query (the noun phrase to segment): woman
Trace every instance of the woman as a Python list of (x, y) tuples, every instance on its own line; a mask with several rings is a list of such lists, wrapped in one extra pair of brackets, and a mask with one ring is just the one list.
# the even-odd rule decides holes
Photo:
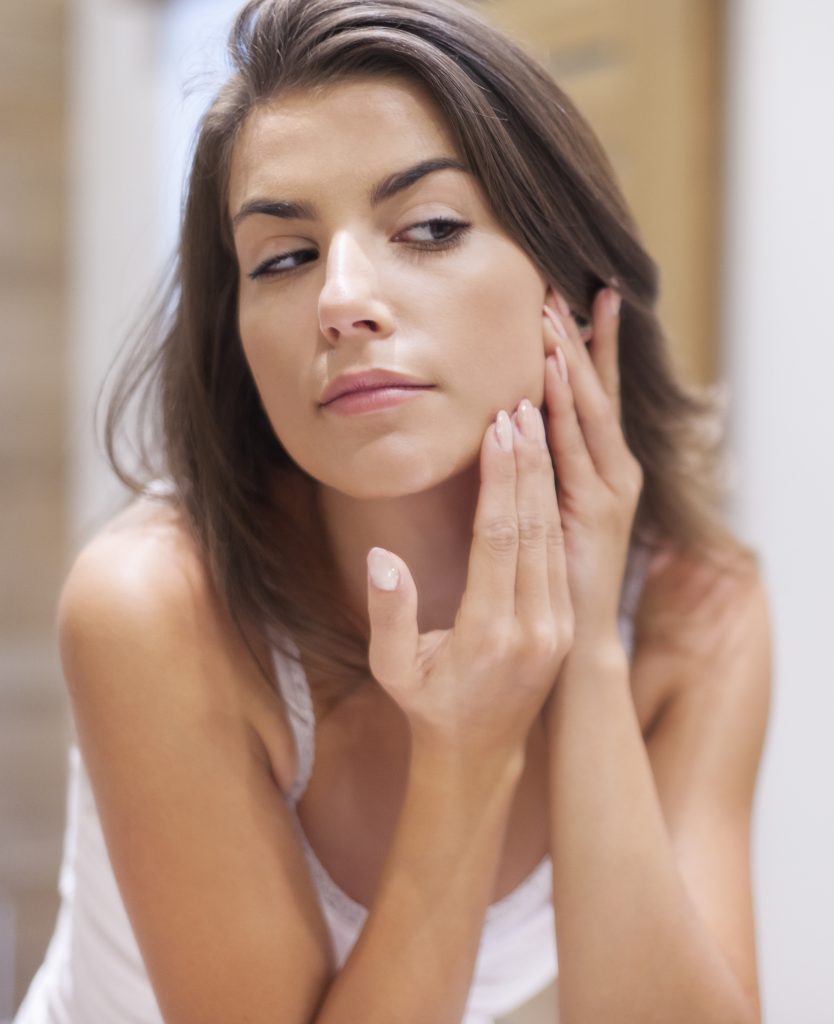
[[(62, 591), (60, 645), (78, 733), (59, 926), (17, 1022), (96, 1022), (485, 1022), (513, 1010), (554, 980), (553, 1009), (564, 1020), (758, 1022), (759, 1012), (749, 871), (749, 817), (767, 716), (769, 686), (767, 605), (755, 558), (721, 526), (704, 420), (711, 406), (675, 381), (654, 311), (658, 281), (597, 142), (571, 103), (532, 60), (466, 8), (443, 0), (256, 0), (241, 11), (230, 40), (236, 71), (204, 118), (194, 154), (175, 287), (159, 308), (160, 344), (124, 376), (108, 421), (109, 452), (136, 499), (82, 551)], [(135, 478), (118, 464), (113, 439), (122, 411), (143, 382), (154, 384), (162, 461)]]

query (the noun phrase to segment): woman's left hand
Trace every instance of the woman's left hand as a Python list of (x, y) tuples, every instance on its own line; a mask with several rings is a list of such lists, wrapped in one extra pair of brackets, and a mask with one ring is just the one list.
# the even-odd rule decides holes
[[(619, 298), (617, 291), (607, 287), (597, 294), (593, 303), (590, 345), (587, 349), (565, 299), (551, 288), (543, 312), (546, 353), (544, 418), (547, 440), (559, 483), (559, 507), (566, 548), (569, 587), (575, 615), (574, 648), (594, 649), (611, 642), (619, 644), (618, 613), (631, 529), (643, 483), (642, 468), (626, 444), (621, 427), (618, 354)], [(564, 355), (568, 381), (561, 378), (556, 358), (557, 345)]]

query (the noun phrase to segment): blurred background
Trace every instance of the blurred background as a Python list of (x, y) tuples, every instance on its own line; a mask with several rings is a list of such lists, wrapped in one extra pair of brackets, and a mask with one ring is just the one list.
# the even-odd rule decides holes
[[(824, 0), (488, 0), (482, 6), (543, 58), (598, 131), (663, 275), (661, 312), (679, 365), (688, 379), (721, 387), (727, 401), (731, 523), (760, 553), (769, 587), (775, 637), (774, 698), (755, 811), (754, 873), (762, 995), (768, 1024), (830, 1024), (834, 1019), (834, 753), (834, 652), (830, 587), (834, 578), (834, 329), (832, 325), (834, 210), (834, 5)], [(44, 953), (56, 917), (69, 721), (56, 647), (54, 613), (62, 580), (80, 546), (115, 508), (120, 497), (95, 442), (92, 424), (95, 396), (106, 369), (156, 286), (176, 235), (182, 182), (194, 124), (224, 72), (223, 35), (239, 3), (222, 0), (3, 0), (0, 63), (0, 639), (0, 1021), (10, 1018)], [(542, 1004), (517, 1018), (519, 1024), (548, 1024)]]

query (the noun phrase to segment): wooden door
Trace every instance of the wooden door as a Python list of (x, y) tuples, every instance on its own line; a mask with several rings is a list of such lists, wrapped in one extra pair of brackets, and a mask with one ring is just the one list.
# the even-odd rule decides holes
[(488, 0), (482, 5), (489, 18), (506, 30), (540, 58), (593, 126), (610, 156), (648, 249), (661, 268), (660, 314), (676, 359), (688, 378), (698, 383), (713, 382), (719, 365), (717, 346), (720, 258), (720, 164), (724, 6), (719, 0)]

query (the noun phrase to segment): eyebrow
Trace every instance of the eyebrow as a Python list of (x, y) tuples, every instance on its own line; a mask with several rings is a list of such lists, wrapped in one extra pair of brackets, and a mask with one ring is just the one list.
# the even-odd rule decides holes
[[(412, 186), (427, 175), (438, 171), (450, 169), (468, 173), (468, 168), (458, 160), (447, 157), (439, 157), (423, 161), (404, 170), (392, 173), (373, 186), (369, 194), (370, 206), (376, 207), (388, 199)], [(243, 219), (251, 215), (262, 214), (282, 219), (301, 219), (316, 220), (319, 216), (316, 205), (306, 201), (269, 200), (256, 198), (245, 202), (233, 219), (232, 226), (235, 230)]]

